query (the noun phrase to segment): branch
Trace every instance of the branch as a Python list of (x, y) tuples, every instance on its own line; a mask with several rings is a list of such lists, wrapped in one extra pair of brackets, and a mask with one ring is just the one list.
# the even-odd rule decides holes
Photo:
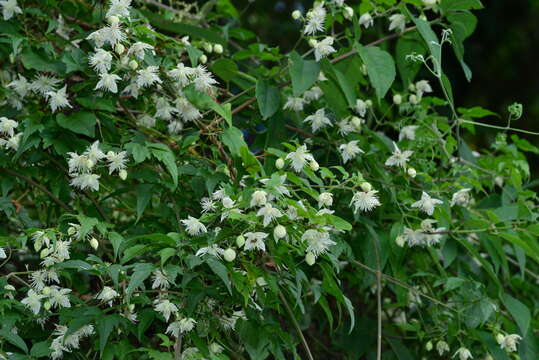
[(0, 168), (0, 171), (5, 173), (19, 178), (25, 181), (29, 184), (39, 189), (48, 196), (58, 205), (68, 212), (73, 213), (74, 211), (70, 206), (65, 203), (53, 194), (46, 188), (29, 177), (25, 175), (19, 173), (13, 170), (5, 168)]
[(293, 312), (288, 303), (286, 299), (282, 293), (279, 288), (279, 296), (285, 307), (290, 317), (299, 336), (307, 354), (308, 359), (310, 360), (314, 360), (314, 358), (311, 352), (308, 344), (295, 317)]

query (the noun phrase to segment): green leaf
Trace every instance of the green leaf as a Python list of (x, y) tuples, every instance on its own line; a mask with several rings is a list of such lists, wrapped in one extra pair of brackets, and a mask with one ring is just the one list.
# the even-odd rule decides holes
[(143, 283), (151, 274), (155, 268), (155, 266), (151, 264), (145, 263), (139, 263), (135, 265), (133, 274), (132, 275), (127, 288), (126, 291), (127, 296), (130, 297), (134, 290), (138, 289)]
[(248, 147), (243, 138), (243, 135), (241, 131), (235, 127), (230, 127), (223, 131), (222, 136), (222, 140), (224, 144), (228, 147), (232, 155), (236, 157), (241, 157), (241, 153), (240, 149), (243, 147)]
[(389, 53), (374, 46), (368, 47), (364, 47), (357, 43), (356, 46), (358, 53), (366, 66), (369, 79), (376, 92), (377, 97), (379, 101), (382, 99), (390, 88), (396, 76), (395, 64), (392, 57)]
[(217, 60), (212, 64), (210, 68), (212, 72), (220, 78), (227, 82), (231, 80), (237, 76), (238, 71), (238, 67), (236, 63), (230, 59), (226, 59), (222, 58)]
[(87, 67), (87, 56), (81, 49), (77, 48), (73, 48), (69, 51), (65, 51), (61, 61), (65, 64), (66, 68), (66, 74), (73, 72), (78, 71), (84, 71)]
[(85, 111), (81, 111), (67, 115), (61, 113), (57, 114), (56, 119), (58, 125), (75, 133), (85, 135), (91, 137), (95, 137), (95, 127), (97, 120), (96, 116), (93, 113)]
[(355, 106), (356, 96), (354, 88), (347, 77), (341, 72), (339, 70), (335, 69), (334, 68), (334, 73), (336, 77), (337, 81), (340, 86), (340, 87), (344, 94), (348, 104), (348, 106), (352, 107)]
[(130, 152), (132, 154), (133, 158), (137, 164), (142, 162), (151, 156), (150, 152), (146, 146), (138, 143), (132, 142), (125, 144), (124, 148)]
[(92, 231), (95, 226), (99, 223), (98, 219), (92, 217), (88, 217), (84, 215), (77, 215), (77, 219), (81, 225), (80, 230), (80, 237), (83, 238)]
[(150, 201), (153, 194), (153, 190), (154, 186), (153, 184), (141, 184), (137, 186), (137, 201), (136, 205), (137, 217), (135, 223), (137, 223), (147, 206)]
[(165, 248), (159, 251), (161, 267), (162, 265), (163, 267), (167, 260), (177, 254), (177, 250), (174, 248)]
[(523, 336), (526, 335), (529, 328), (531, 319), (531, 315), (530, 311), (527, 306), (518, 300), (507, 294), (503, 294), (501, 298), (504, 305), (508, 310), (511, 315), (517, 323), (520, 329)]
[(112, 245), (113, 246), (114, 256), (115, 260), (118, 256), (119, 250), (121, 245), (124, 240), (124, 239), (119, 233), (115, 232), (109, 232), (108, 234), (108, 238)]
[(175, 156), (171, 149), (165, 145), (160, 143), (153, 143), (148, 145), (148, 147), (155, 158), (163, 163), (167, 169), (171, 176), (174, 184), (174, 189), (178, 186), (178, 170)]
[(453, 11), (458, 10), (475, 10), (482, 9), (483, 5), (480, 0), (443, 0), (440, 6), (443, 12)]
[(259, 108), (260, 113), (264, 120), (270, 117), (276, 113), (279, 109), (280, 105), (280, 95), (279, 91), (276, 87), (269, 85), (268, 80), (258, 80), (256, 86), (256, 96)]
[(222, 280), (230, 293), (232, 294), (231, 285), (231, 283), (228, 274), (228, 270), (226, 266), (224, 265), (214, 257), (212, 256), (207, 256), (206, 261), (206, 262), (214, 273)]
[(203, 52), (197, 48), (193, 46), (189, 45), (188, 47), (187, 45), (187, 51), (191, 64), (192, 67), (196, 67), (200, 58), (203, 54)]
[(414, 53), (421, 55), (425, 55), (427, 50), (417, 33), (413, 33), (397, 39), (395, 59), (400, 76), (406, 89), (414, 80), (421, 67), (421, 63), (408, 60), (407, 56)]
[(106, 99), (99, 97), (77, 97), (75, 100), (81, 105), (86, 108), (92, 110), (99, 110), (111, 112), (116, 112), (116, 107), (114, 106), (114, 102), (110, 99)]
[(34, 69), (39, 71), (56, 73), (60, 73), (64, 72), (65, 67), (61, 62), (55, 61), (49, 58), (43, 51), (39, 50), (33, 50), (27, 47), (21, 54), (21, 60), (23, 64), (26, 69)]
[(111, 315), (109, 316), (101, 315), (96, 318), (96, 325), (97, 331), (99, 335), (99, 346), (100, 352), (102, 355), (106, 344), (107, 344), (108, 338), (114, 327), (118, 325), (121, 319), (119, 315)]
[(48, 341), (42, 341), (44, 342), (39, 342), (34, 344), (31, 349), (29, 354), (33, 357), (37, 358), (44, 357), (48, 356), (51, 352), (50, 345), (51, 343)]
[(289, 70), (291, 78), (294, 96), (299, 96), (307, 90), (315, 83), (318, 78), (320, 70), (320, 65), (316, 61), (308, 60), (304, 60), (297, 52), (293, 52), (289, 55), (290, 65)]
[(2, 328), (4, 329), (0, 329), (0, 338), (4, 339), (8, 342), (22, 350), (23, 350), (27, 355), (29, 351), (26, 343), (25, 342), (19, 335), (12, 332), (6, 328)]
[[(425, 42), (431, 54), (435, 60), (437, 66), (441, 65), (441, 48), (439, 44), (439, 40), (434, 32), (431, 28), (429, 22), (413, 16), (404, 5), (402, 7), (404, 12), (407, 13), (408, 17), (412, 19), (412, 20), (416, 26), (418, 31)], [(434, 68), (437, 70), (437, 67)]]
[(499, 115), (489, 110), (483, 108), (479, 106), (474, 106), (476, 107), (468, 108), (459, 108), (457, 109), (460, 114), (471, 118), (482, 118), (488, 116), (495, 116), (499, 117)]
[(232, 112), (230, 103), (224, 104), (219, 104), (212, 98), (208, 95), (204, 93), (197, 91), (194, 87), (194, 85), (190, 85), (183, 89), (185, 95), (189, 101), (199, 109), (212, 109), (217, 113), (223, 118), (224, 118), (229, 126), (232, 126)]
[(55, 265), (61, 268), (69, 269), (86, 270), (90, 270), (94, 267), (88, 263), (84, 261), (80, 260), (68, 260)]

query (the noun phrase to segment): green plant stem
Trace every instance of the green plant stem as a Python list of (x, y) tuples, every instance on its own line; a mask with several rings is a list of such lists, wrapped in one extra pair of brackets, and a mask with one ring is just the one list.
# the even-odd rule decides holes
[(303, 345), (307, 355), (308, 360), (314, 360), (314, 358), (311, 352), (308, 344), (295, 317), (293, 312), (288, 303), (285, 297), (282, 293), (280, 289), (279, 290), (279, 296), (292, 321), (294, 326)]
[(463, 123), (467, 123), (479, 126), (496, 129), (508, 131), (510, 131), (522, 133), (537, 136), (539, 136), (539, 132), (535, 132), (516, 128), (499, 126), (472, 121), (471, 120), (459, 119), (459, 122)]

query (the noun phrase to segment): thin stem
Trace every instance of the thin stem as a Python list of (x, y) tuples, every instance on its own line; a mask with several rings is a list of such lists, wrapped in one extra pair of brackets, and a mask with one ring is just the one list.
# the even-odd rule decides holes
[(314, 358), (311, 352), (308, 344), (295, 317), (293, 312), (288, 303), (285, 297), (279, 289), (279, 296), (290, 317), (297, 332), (304, 347), (307, 354), (308, 359), (310, 360), (314, 360)]
[(496, 129), (502, 130), (511, 131), (528, 134), (531, 135), (539, 136), (539, 132), (535, 132), (522, 129), (507, 127), (492, 125), (469, 120), (461, 119), (459, 119), (459, 122), (473, 124), (479, 126)]
[(382, 305), (381, 294), (382, 290), (381, 283), (381, 268), (379, 252), (378, 245), (378, 239), (373, 237), (376, 260), (376, 264), (377, 268), (375, 274), (376, 274), (377, 292), (377, 360), (381, 360), (382, 346)]

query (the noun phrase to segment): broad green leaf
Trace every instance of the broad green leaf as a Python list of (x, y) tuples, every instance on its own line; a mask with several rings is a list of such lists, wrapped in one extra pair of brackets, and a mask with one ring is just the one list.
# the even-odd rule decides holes
[(531, 315), (530, 311), (527, 306), (518, 300), (507, 294), (503, 294), (501, 297), (502, 302), (517, 323), (520, 329), (523, 336), (526, 335), (530, 325), (531, 319)]
[(190, 102), (200, 109), (212, 109), (224, 119), (225, 119), (228, 125), (232, 127), (232, 112), (230, 103), (224, 104), (219, 104), (212, 98), (208, 95), (204, 93), (200, 92), (195, 89), (193, 85), (189, 85), (183, 90), (185, 95)]
[(212, 256), (207, 256), (206, 261), (206, 262), (214, 273), (222, 280), (230, 293), (232, 293), (231, 287), (231, 283), (228, 275), (228, 271), (227, 267), (214, 257)]
[(130, 279), (126, 292), (127, 296), (130, 297), (134, 291), (140, 287), (143, 283), (151, 274), (154, 271), (155, 267), (154, 265), (146, 263), (137, 263), (134, 268), (134, 271)]
[(480, 0), (443, 0), (440, 6), (443, 12), (453, 11), (460, 10), (475, 10), (482, 9), (483, 6)]
[(196, 67), (200, 58), (204, 53), (196, 47), (190, 45), (188, 46), (187, 47), (187, 51), (191, 64), (192, 67)]
[(166, 248), (159, 251), (161, 267), (162, 265), (163, 267), (167, 260), (177, 254), (177, 250), (174, 248)]
[(82, 215), (77, 215), (77, 219), (81, 226), (80, 229), (80, 237), (83, 238), (93, 230), (95, 226), (99, 223), (98, 219), (95, 218)]
[(119, 233), (115, 232), (109, 232), (108, 235), (109, 240), (113, 246), (114, 256), (115, 260), (118, 256), (118, 255), (121, 244), (124, 240), (124, 239)]
[(32, 69), (45, 72), (58, 73), (62, 73), (65, 71), (65, 67), (63, 63), (51, 59), (41, 50), (34, 50), (27, 47), (21, 54), (21, 59), (23, 64), (26, 69)]
[(471, 118), (482, 118), (488, 116), (495, 116), (499, 117), (499, 115), (489, 110), (483, 108), (479, 106), (474, 106), (476, 107), (468, 108), (459, 108), (457, 109), (460, 114)]
[(314, 84), (318, 78), (320, 70), (320, 65), (315, 61), (309, 60), (305, 60), (295, 52), (292, 52), (289, 57), (290, 62), (289, 71), (291, 78), (294, 96), (300, 96)]
[(99, 336), (99, 349), (101, 354), (103, 354), (103, 351), (108, 340), (109, 336), (112, 331), (114, 327), (118, 325), (120, 321), (120, 316), (115, 314), (116, 315), (101, 315), (96, 318), (96, 326), (97, 332)]
[(398, 39), (396, 45), (396, 54), (395, 59), (400, 76), (406, 88), (413, 82), (422, 65), (421, 63), (408, 60), (407, 56), (414, 53), (420, 55), (425, 55), (427, 50), (419, 36), (415, 33), (408, 34)]
[(374, 88), (379, 101), (382, 99), (390, 88), (396, 76), (395, 64), (391, 55), (387, 52), (375, 46), (368, 47), (364, 47), (357, 43), (356, 46), (358, 53), (365, 64), (367, 68), (367, 72), (371, 83)]
[(133, 142), (132, 142), (125, 144), (124, 148), (130, 152), (132, 154), (133, 158), (137, 164), (142, 162), (148, 158), (150, 157), (150, 152), (146, 146), (145, 145)]
[(405, 13), (407, 13), (408, 17), (412, 19), (412, 20), (416, 26), (418, 31), (422, 37), (426, 44), (428, 48), (436, 63), (435, 70), (441, 65), (441, 50), (440, 43), (436, 35), (430, 26), (429, 22), (413, 16), (403, 4), (402, 8)]
[(137, 214), (136, 223), (138, 222), (150, 201), (153, 194), (154, 184), (139, 184), (137, 187), (137, 199), (136, 208)]
[(51, 342), (49, 341), (44, 341), (33, 344), (33, 345), (30, 351), (30, 354), (32, 357), (39, 358), (48, 356), (51, 352), (52, 351), (50, 348)]
[(264, 80), (258, 80), (256, 86), (256, 94), (259, 110), (264, 120), (270, 117), (276, 113), (279, 109), (280, 105), (280, 92), (276, 87), (269, 85), (268, 81)]
[(77, 71), (84, 71), (87, 67), (87, 56), (81, 49), (77, 48), (71, 48), (70, 51), (65, 51), (61, 61), (65, 64), (67, 74)]
[(84, 270), (90, 270), (94, 267), (88, 263), (84, 261), (80, 260), (68, 260), (55, 265), (61, 268), (71, 269)]
[(176, 158), (174, 154), (170, 148), (163, 144), (159, 143), (153, 143), (148, 145), (148, 147), (155, 158), (164, 164), (166, 168), (170, 174), (172, 178), (174, 186), (174, 189), (178, 186), (178, 170), (176, 162)]
[(95, 127), (97, 119), (94, 113), (85, 111), (81, 111), (67, 115), (61, 113), (57, 114), (56, 119), (57, 123), (62, 127), (67, 129), (75, 133), (85, 135), (91, 137), (95, 137)]
[(243, 135), (241, 131), (235, 127), (229, 127), (223, 131), (222, 136), (222, 140), (224, 144), (228, 147), (232, 155), (236, 157), (241, 157), (241, 151), (240, 151), (242, 147), (248, 147), (243, 138)]
[(84, 107), (91, 110), (99, 110), (111, 112), (116, 112), (116, 107), (114, 106), (114, 102), (110, 99), (100, 98), (102, 97), (78, 97), (74, 100)]
[(29, 351), (26, 343), (25, 342), (19, 335), (12, 332), (8, 329), (6, 328), (2, 328), (4, 329), (0, 329), (0, 339), (4, 339), (8, 342), (22, 350), (26, 353), (28, 354)]
[(218, 59), (212, 64), (210, 68), (212, 72), (220, 78), (226, 81), (229, 81), (236, 77), (238, 72), (238, 68), (237, 64), (233, 61), (229, 59)]

